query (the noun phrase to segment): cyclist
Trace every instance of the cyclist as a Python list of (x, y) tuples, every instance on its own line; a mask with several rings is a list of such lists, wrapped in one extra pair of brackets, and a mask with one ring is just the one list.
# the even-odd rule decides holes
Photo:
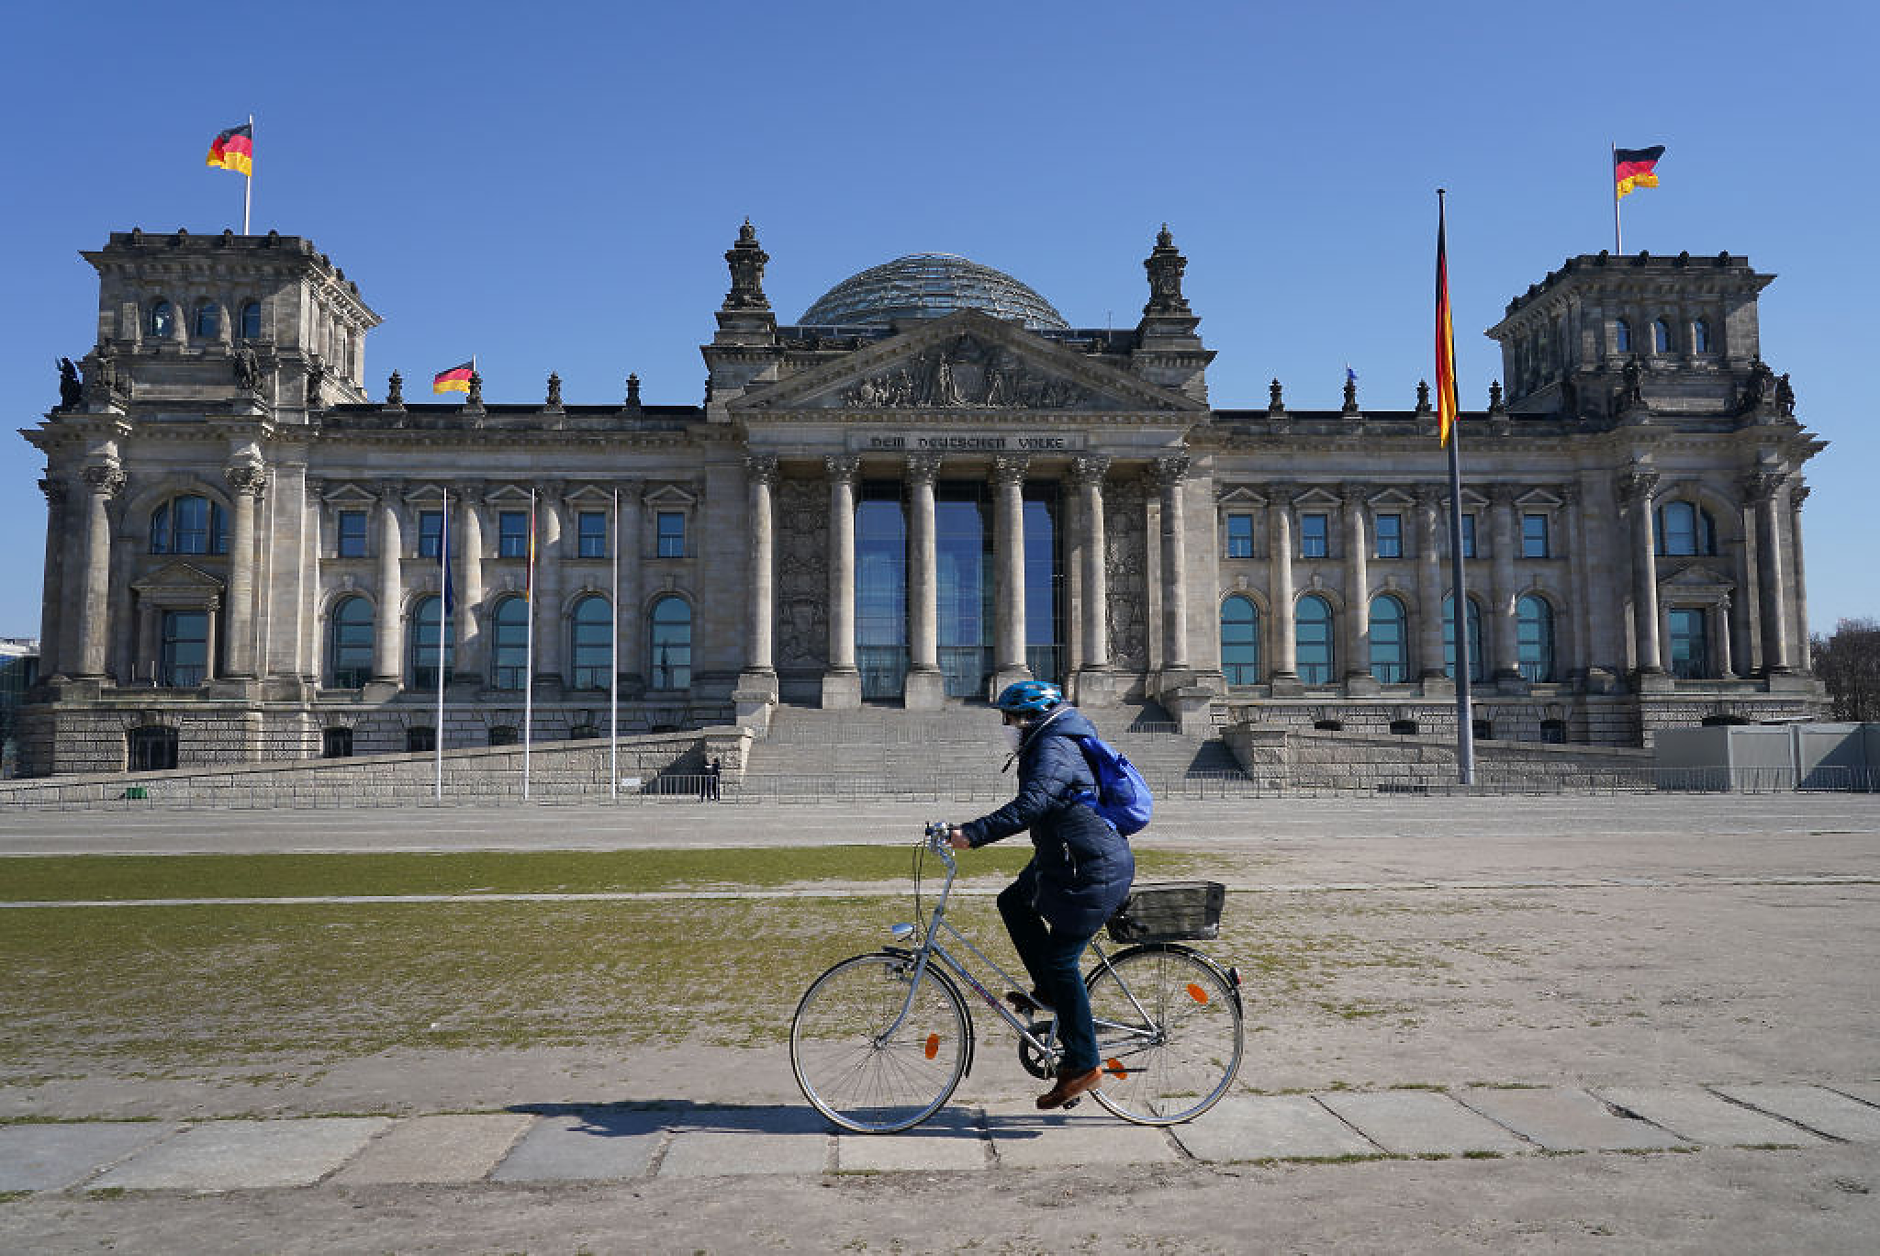
[(956, 849), (976, 848), (1029, 829), (1035, 854), (1016, 880), (997, 896), (1000, 913), (1034, 987), (1030, 993), (1011, 991), (1006, 998), (1020, 1013), (1055, 1011), (1063, 1053), (1054, 1086), (1036, 1101), (1040, 1109), (1056, 1108), (1102, 1082), (1096, 1035), (1079, 961), (1088, 943), (1126, 898), (1134, 875), (1134, 861), (1127, 842), (1078, 795), (1096, 796), (1097, 784), (1076, 737), (1096, 735), (1090, 721), (1066, 701), (1057, 685), (1023, 680), (1005, 688), (994, 703), (1003, 715), (1002, 731), (1018, 767), (1017, 797), (988, 815), (950, 829), (949, 840)]

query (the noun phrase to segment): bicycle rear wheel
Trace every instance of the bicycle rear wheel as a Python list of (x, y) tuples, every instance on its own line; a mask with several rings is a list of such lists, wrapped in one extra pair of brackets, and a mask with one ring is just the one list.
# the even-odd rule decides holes
[(1238, 995), (1221, 969), (1186, 948), (1151, 944), (1119, 953), (1087, 975), (1087, 984), (1105, 1078), (1091, 1096), (1115, 1115), (1139, 1124), (1168, 1125), (1190, 1120), (1209, 1109), (1229, 1090), (1243, 1053), (1243, 1021)]
[(946, 1103), (963, 1076), (970, 1056), (969, 1021), (963, 1001), (949, 982), (931, 967), (913, 987), (916, 959), (908, 955), (877, 953), (855, 956), (834, 966), (813, 982), (800, 1001), (791, 1025), (790, 1051), (793, 1073), (808, 1102), (836, 1125), (859, 1133), (884, 1133), (906, 1129), (927, 1118)]

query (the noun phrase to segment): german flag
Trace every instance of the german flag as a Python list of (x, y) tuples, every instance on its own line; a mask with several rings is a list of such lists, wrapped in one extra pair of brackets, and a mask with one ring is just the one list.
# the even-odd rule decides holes
[(1439, 421), (1439, 446), (1447, 446), (1459, 411), (1453, 327), (1446, 267), (1446, 213), (1439, 199), (1439, 228), (1436, 266), (1435, 363)]
[(206, 166), (230, 170), (252, 177), (252, 123), (245, 123), (221, 131), (213, 141), (207, 157)]
[(460, 365), (438, 373), (433, 377), (433, 394), (441, 394), (449, 392), (468, 393), (474, 368), (474, 361), (468, 361)]
[(1665, 146), (1659, 145), (1643, 149), (1614, 149), (1615, 199), (1622, 198), (1638, 187), (1657, 187), (1660, 181), (1654, 172), (1655, 165), (1665, 152)]

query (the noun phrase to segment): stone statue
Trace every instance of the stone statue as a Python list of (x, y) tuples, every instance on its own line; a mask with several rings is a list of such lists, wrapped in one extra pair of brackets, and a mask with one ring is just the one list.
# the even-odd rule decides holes
[(1354, 412), (1358, 409), (1357, 396), (1357, 387), (1355, 376), (1348, 371), (1343, 391), (1344, 397), (1344, 411), (1349, 412)]
[(1503, 388), (1499, 380), (1491, 381), (1489, 396), (1489, 413), (1501, 413), (1504, 409), (1504, 399)]
[(1621, 408), (1644, 404), (1642, 390), (1642, 367), (1638, 358), (1635, 354), (1626, 363), (1623, 369), (1622, 384), (1620, 395)]
[(1775, 381), (1775, 398), (1778, 412), (1785, 417), (1793, 417), (1795, 410), (1795, 397), (1788, 373), (1782, 373)]
[(60, 409), (67, 410), (75, 408), (82, 400), (83, 389), (79, 379), (77, 368), (68, 357), (60, 357), (57, 363), (60, 380)]
[(757, 240), (753, 226), (747, 218), (741, 228), (735, 246), (724, 255), (731, 273), (732, 285), (724, 303), (724, 309), (747, 309), (766, 310), (770, 308), (762, 287), (765, 265), (769, 259)]
[(1746, 388), (1742, 409), (1746, 412), (1759, 410), (1768, 403), (1775, 380), (1772, 370), (1758, 357), (1752, 359), (1750, 375)]
[(245, 342), (236, 347), (233, 354), (233, 369), (236, 386), (240, 391), (257, 395), (261, 389), (261, 373), (258, 359), (252, 347)]
[(1416, 410), (1420, 412), (1427, 412), (1430, 408), (1430, 387), (1426, 381), (1420, 380), (1417, 386), (1416, 394), (1417, 398)]
[(1282, 383), (1275, 377), (1269, 384), (1269, 411), (1279, 412), (1284, 410)]
[(402, 377), (399, 372), (393, 371), (388, 379), (388, 386), (386, 398), (386, 404), (390, 406), (398, 406), (403, 405), (402, 384)]
[(562, 381), (557, 373), (551, 372), (547, 382), (547, 391), (545, 405), (549, 408), (558, 408), (562, 406), (561, 387)]
[(640, 386), (641, 382), (636, 373), (630, 373), (627, 379), (626, 407), (634, 409), (641, 408)]
[(323, 405), (322, 395), (325, 371), (324, 365), (317, 359), (313, 359), (308, 362), (307, 371), (306, 404), (309, 409), (318, 408)]
[(483, 406), (482, 389), (482, 376), (473, 370), (469, 383), (469, 390), (466, 396), (465, 405), (471, 407), (479, 407)]

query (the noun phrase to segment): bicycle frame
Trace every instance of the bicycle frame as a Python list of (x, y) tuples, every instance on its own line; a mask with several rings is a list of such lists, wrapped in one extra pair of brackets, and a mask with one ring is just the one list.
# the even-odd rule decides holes
[[(940, 938), (943, 931), (1011, 986), (1020, 984), (945, 918), (946, 905), (957, 874), (957, 862), (943, 835), (929, 837), (926, 844), (943, 862), (948, 871), (920, 946), (906, 953), (915, 959), (915, 968), (901, 1012), (876, 1038), (882, 1043), (891, 1039), (907, 1016), (931, 961), (938, 958), (944, 970), (973, 990), (1028, 1046), (1040, 1053), (1040, 1058), (1048, 1060), (1056, 1043), (1058, 1022), (1053, 1014), (1049, 1031), (1042, 1040), (972, 973), (965, 963), (948, 950)], [(1122, 1032), (1139, 1041), (1154, 1041), (1156, 1035), (1103, 1019), (1095, 1020), (1098, 1031)], [(1118, 974), (1117, 982), (1144, 1023), (1154, 1023)], [(1108, 967), (1108, 958), (1093, 936), (1087, 950), (1094, 952), (1100, 965)], [(897, 937), (904, 927), (910, 936), (914, 926), (896, 926)], [(1099, 1046), (1112, 1047), (1117, 1044), (1101, 1042)]]

